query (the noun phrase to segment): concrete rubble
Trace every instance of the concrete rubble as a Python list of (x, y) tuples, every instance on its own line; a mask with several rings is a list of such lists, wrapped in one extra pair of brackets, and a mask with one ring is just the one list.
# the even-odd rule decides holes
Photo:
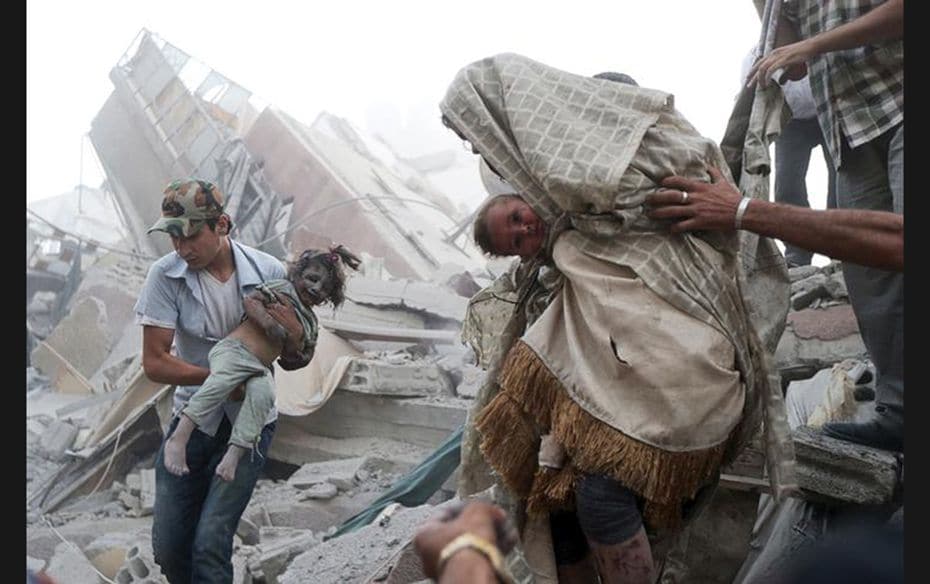
[[(145, 228), (159, 212), (151, 192), (180, 171), (217, 181), (228, 196), (240, 239), (286, 260), (307, 247), (343, 243), (366, 257), (363, 272), (349, 280), (343, 309), (317, 311), (325, 334), (330, 336), (326, 371), (279, 377), (280, 413), (268, 461), (234, 538), (234, 583), (412, 582), (424, 579), (410, 541), (417, 525), (455, 498), (457, 472), (422, 507), (389, 507), (370, 525), (334, 538), (326, 537), (369, 505), (461, 427), (487, 372), (460, 340), (468, 299), (507, 268), (508, 260), (485, 261), (461, 229), (466, 219), (418, 169), (430, 165), (383, 158), (375, 141), (340, 118), (324, 113), (308, 126), (273, 106), (257, 109), (249, 91), (211, 70), (210, 79), (190, 88), (176, 73), (192, 57), (146, 30), (110, 74), (115, 89), (92, 124), (91, 138), (110, 179), (98, 191), (114, 207), (121, 253), (107, 251), (82, 222), (64, 224), (68, 215), (54, 216), (55, 228), (33, 218), (27, 224), (27, 273), (26, 472), (27, 566), (45, 569), (65, 583), (99, 582), (99, 573), (119, 583), (164, 581), (152, 558), (151, 535), (156, 453), (171, 416), (172, 388), (148, 380), (141, 369), (141, 335), (131, 310), (153, 258), (168, 251), (167, 239), (145, 236)], [(838, 263), (791, 269), (791, 312), (774, 360), (786, 388), (796, 393), (825, 386), (820, 412), (807, 423), (858, 415), (872, 404), (868, 384), (870, 371)], [(701, 582), (730, 582), (748, 553), (758, 496), (764, 485), (761, 452), (750, 448), (727, 470), (713, 502), (691, 530), (685, 559)], [(820, 465), (824, 473), (804, 475), (810, 492), (849, 505), (893, 501), (903, 487), (903, 460), (823, 442), (814, 432), (797, 434), (799, 465)], [(326, 383), (333, 393), (307, 407)], [(180, 125), (180, 112), (192, 121), (190, 131)], [(345, 368), (324, 380), (337, 362)], [(161, 73), (137, 79), (143, 69)], [(146, 108), (162, 112), (156, 123)]]
[(864, 359), (867, 355), (845, 288), (839, 263), (834, 262), (823, 267), (805, 266), (788, 270), (792, 280), (792, 308), (788, 316), (787, 325), (775, 353), (775, 362), (785, 385), (792, 380), (809, 378), (819, 371), (847, 359)]

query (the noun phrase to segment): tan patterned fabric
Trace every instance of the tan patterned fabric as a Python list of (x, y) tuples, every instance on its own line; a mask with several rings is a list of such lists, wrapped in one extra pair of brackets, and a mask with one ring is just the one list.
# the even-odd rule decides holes
[[(726, 458), (731, 458), (760, 425), (762, 403), (772, 403), (781, 388), (770, 383), (762, 343), (748, 314), (766, 331), (765, 345), (773, 348), (782, 329), (787, 308), (787, 279), (773, 242), (755, 237), (749, 249), (732, 233), (698, 238), (693, 235), (672, 236), (642, 214), (642, 202), (662, 178), (673, 173), (708, 180), (704, 165), (713, 164), (727, 174), (727, 165), (715, 143), (703, 137), (674, 109), (672, 96), (663, 92), (573, 75), (517, 55), (507, 54), (484, 59), (465, 68), (457, 75), (440, 107), (448, 122), (484, 156), (550, 226), (549, 249), (562, 230), (570, 227), (583, 236), (581, 252), (631, 268), (654, 293), (676, 308), (718, 330), (733, 344), (746, 391), (742, 430)], [(509, 332), (502, 336), (498, 360), (526, 328), (525, 307), (517, 305), (513, 313), (522, 324), (511, 319)], [(463, 443), (463, 482), (467, 482), (480, 460), (472, 434)], [(476, 409), (494, 395), (498, 362), (492, 365), (487, 384), (479, 394)], [(745, 291), (757, 275), (765, 276), (764, 298), (752, 298)], [(775, 473), (773, 480), (791, 482), (791, 476)], [(712, 258), (703, 251), (706, 244), (717, 250)], [(769, 439), (779, 440), (779, 433), (768, 432)], [(790, 445), (777, 451), (790, 453)], [(768, 421), (777, 426), (777, 416)]]
[[(668, 304), (625, 267), (581, 252), (585, 235), (569, 229), (554, 244), (553, 262), (566, 277), (561, 291), (538, 320), (525, 333), (522, 340), (536, 352), (576, 404), (605, 423), (642, 442), (669, 451), (686, 451), (710, 448), (725, 441), (741, 418), (745, 396), (735, 364), (734, 346), (715, 328)], [(707, 248), (706, 255), (711, 258), (716, 252)]]

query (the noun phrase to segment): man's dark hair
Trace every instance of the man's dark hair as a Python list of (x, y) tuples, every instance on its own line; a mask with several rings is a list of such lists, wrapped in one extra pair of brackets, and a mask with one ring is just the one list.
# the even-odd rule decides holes
[(602, 79), (638, 86), (638, 83), (629, 75), (622, 73), (608, 71), (596, 74), (592, 77), (599, 79)]
[[(218, 218), (213, 218), (204, 220), (205, 225), (210, 228), (211, 231), (215, 232), (218, 221)], [(227, 214), (228, 225), (227, 234), (230, 234), (232, 232), (234, 223), (232, 219)]]

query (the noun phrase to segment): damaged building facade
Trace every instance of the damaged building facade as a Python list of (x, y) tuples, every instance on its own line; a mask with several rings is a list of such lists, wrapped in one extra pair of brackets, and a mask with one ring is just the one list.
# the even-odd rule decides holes
[[(460, 337), (468, 299), (507, 267), (482, 257), (465, 230), (470, 221), (430, 179), (427, 163), (410, 164), (342, 118), (323, 112), (310, 124), (303, 123), (145, 29), (109, 73), (114, 88), (93, 121), (89, 135), (107, 178), (98, 190), (81, 186), (58, 203), (99, 200), (108, 212), (53, 214), (51, 207), (27, 214), (27, 567), (45, 570), (59, 582), (165, 582), (152, 558), (151, 535), (155, 453), (170, 420), (172, 387), (150, 381), (141, 370), (141, 334), (131, 311), (152, 260), (171, 250), (169, 238), (145, 232), (160, 211), (161, 188), (175, 177), (194, 176), (214, 181), (226, 196), (237, 239), (286, 261), (306, 248), (341, 243), (364, 256), (363, 272), (349, 279), (345, 304), (338, 312), (320, 311), (321, 332), (313, 362), (299, 371), (276, 370), (278, 426), (266, 469), (234, 537), (235, 584), (288, 582), (416, 582), (425, 578), (411, 543), (417, 524), (456, 499), (457, 471), (440, 477), (431, 497), (414, 505), (383, 504), (374, 518), (343, 532), (345, 523), (378, 502), (399, 480), (438, 452), (450, 453), (485, 373)], [(817, 504), (840, 509), (891, 504), (902, 496), (903, 458), (836, 446), (800, 427), (860, 416), (871, 404), (869, 365), (849, 304), (838, 264), (792, 270), (792, 311), (774, 359), (791, 404), (799, 404), (794, 416), (802, 486)], [(755, 519), (765, 488), (762, 450), (750, 448), (724, 473), (714, 501), (690, 531), (685, 557), (690, 582), (744, 582), (778, 526)], [(81, 215), (107, 216), (108, 225), (78, 225)]]

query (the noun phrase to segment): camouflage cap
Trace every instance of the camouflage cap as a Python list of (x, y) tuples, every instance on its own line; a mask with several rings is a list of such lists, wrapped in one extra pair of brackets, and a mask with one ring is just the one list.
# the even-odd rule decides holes
[(164, 198), (161, 205), (162, 217), (146, 232), (164, 231), (172, 235), (188, 237), (197, 233), (207, 219), (218, 219), (223, 213), (224, 198), (218, 188), (211, 182), (199, 179), (187, 178), (173, 181), (164, 189)]

